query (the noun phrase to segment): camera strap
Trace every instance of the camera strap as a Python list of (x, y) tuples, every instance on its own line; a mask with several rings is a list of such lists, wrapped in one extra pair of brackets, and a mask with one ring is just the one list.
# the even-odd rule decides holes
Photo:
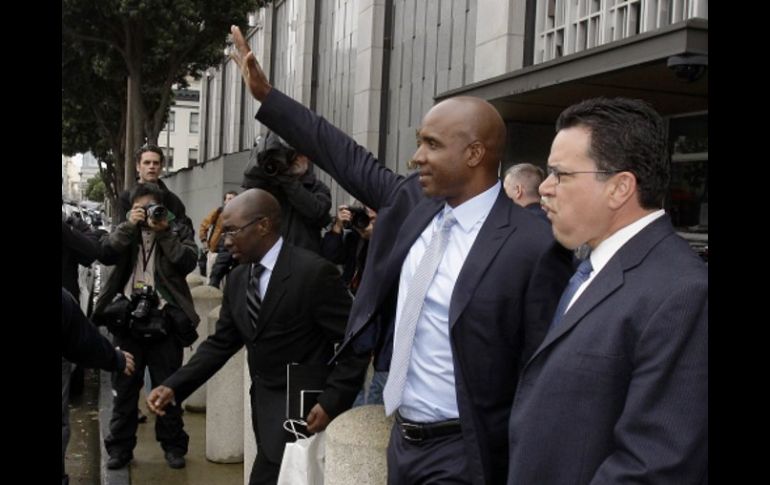
[(154, 237), (150, 245), (149, 252), (146, 252), (144, 239), (143, 237), (141, 242), (142, 260), (142, 271), (146, 271), (156, 245), (156, 241)]

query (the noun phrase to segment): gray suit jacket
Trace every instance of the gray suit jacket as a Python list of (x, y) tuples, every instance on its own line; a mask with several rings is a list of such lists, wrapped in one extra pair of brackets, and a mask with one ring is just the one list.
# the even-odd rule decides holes
[[(553, 239), (550, 228), (534, 215), (511, 202), (502, 189), (467, 257), (456, 282), (449, 309), (450, 338), (453, 354), (456, 391), (461, 424), (472, 480), (478, 484), (503, 483), (506, 477), (508, 452), (506, 430), (523, 348), (535, 348), (535, 344), (526, 340), (529, 335), (543, 335), (530, 329), (547, 327), (561, 292), (571, 273), (569, 251), (552, 251)], [(325, 170), (352, 195), (379, 213), (368, 251), (364, 273), (350, 314), (343, 348), (352, 347), (361, 352), (376, 350), (386, 367), (390, 359), (398, 282), (402, 264), (413, 243), (445, 202), (425, 197), (415, 173), (406, 177), (392, 172), (348, 136), (303, 106), (273, 89), (261, 105), (257, 118)]]
[(707, 480), (708, 426), (708, 278), (706, 266), (674, 231), (667, 215), (651, 223), (622, 247), (600, 271), (528, 361), (521, 376), (510, 420), (510, 465), (508, 483), (548, 485), (608, 483), (695, 484)]

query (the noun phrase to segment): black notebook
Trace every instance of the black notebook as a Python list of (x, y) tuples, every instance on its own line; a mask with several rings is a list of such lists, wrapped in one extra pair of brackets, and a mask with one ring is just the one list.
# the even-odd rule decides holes
[(298, 419), (305, 420), (313, 406), (317, 403), (318, 396), (322, 393), (326, 386), (327, 379), (333, 367), (320, 364), (296, 364), (292, 363), (287, 365), (287, 384), (286, 407), (286, 419)]

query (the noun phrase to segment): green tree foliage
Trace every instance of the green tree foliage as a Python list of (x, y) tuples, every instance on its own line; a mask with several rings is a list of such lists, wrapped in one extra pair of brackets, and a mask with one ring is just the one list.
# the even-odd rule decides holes
[(91, 151), (99, 161), (100, 176), (105, 186), (106, 194), (115, 205), (117, 195), (123, 188), (126, 94), (125, 71), (120, 60), (107, 45), (84, 43), (64, 37), (62, 43), (62, 154), (69, 155)]
[[(199, 77), (199, 73), (223, 60), (223, 49), (229, 28), (234, 23), (244, 27), (247, 12), (256, 8), (254, 0), (62, 0), (63, 60), (67, 49), (71, 50), (68, 68), (90, 70), (107, 84), (89, 81), (91, 73), (84, 72), (72, 77), (75, 83), (86, 82), (79, 87), (92, 93), (77, 93), (67, 110), (67, 128), (65, 128), (64, 107), (62, 129), (70, 131), (67, 136), (72, 145), (83, 143), (91, 145), (93, 134), (84, 134), (80, 129), (97, 128), (99, 121), (91, 117), (82, 118), (84, 112), (93, 111), (88, 101), (103, 95), (106, 102), (114, 97), (122, 98), (123, 107), (112, 103), (109, 124), (116, 136), (122, 130), (122, 152), (115, 151), (116, 145), (113, 140), (107, 140), (98, 132), (102, 146), (109, 147), (112, 162), (99, 158), (106, 164), (114, 164), (119, 157), (127, 161), (136, 148), (146, 141), (156, 143), (172, 101), (172, 84), (187, 87), (185, 76)], [(125, 162), (122, 187), (130, 187), (133, 183), (133, 165)], [(68, 98), (77, 88), (63, 89), (63, 98)], [(120, 178), (112, 165), (116, 181)]]
[(96, 176), (88, 180), (86, 189), (85, 194), (87, 199), (98, 202), (103, 202), (105, 197), (105, 185), (100, 176)]

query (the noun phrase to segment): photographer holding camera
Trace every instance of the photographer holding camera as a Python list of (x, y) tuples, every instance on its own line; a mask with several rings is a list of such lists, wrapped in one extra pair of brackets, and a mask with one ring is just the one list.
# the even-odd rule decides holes
[(242, 186), (246, 189), (259, 188), (270, 192), (280, 203), (282, 215), (281, 235), (287, 242), (320, 254), (321, 230), (330, 222), (331, 194), (329, 187), (317, 179), (312, 170), (312, 165), (308, 157), (298, 152), (281, 138), (272, 132), (268, 132), (264, 139), (255, 145), (251, 152), (249, 162), (244, 172), (244, 178)]
[[(137, 149), (134, 155), (137, 174), (137, 184), (150, 183), (156, 184), (162, 193), (158, 203), (169, 209), (175, 216), (177, 223), (184, 223), (193, 229), (192, 221), (186, 214), (185, 206), (179, 197), (168, 189), (160, 177), (165, 161), (165, 156), (162, 149), (156, 145), (148, 143)], [(124, 191), (119, 196), (117, 206), (117, 214), (119, 222), (124, 222), (127, 218), (132, 205), (130, 197), (130, 191)]]
[(360, 277), (364, 269), (369, 240), (371, 236), (376, 218), (376, 212), (370, 208), (342, 205), (338, 209), (337, 215), (331, 228), (323, 237), (321, 245), (321, 255), (338, 265), (343, 265), (342, 280), (354, 296), (360, 283)]
[[(106, 324), (115, 337), (115, 344), (135, 355), (136, 372), (131, 376), (113, 375), (114, 403), (109, 435), (105, 440), (105, 447), (110, 457), (106, 466), (111, 469), (123, 468), (132, 458), (136, 440), (139, 392), (142, 386), (145, 367), (149, 368), (152, 383), (155, 387), (181, 366), (184, 346), (191, 345), (197, 336), (195, 329), (199, 321), (185, 276), (196, 267), (197, 253), (193, 232), (186, 223), (180, 223), (172, 212), (161, 204), (163, 193), (155, 183), (145, 182), (134, 187), (130, 198), (132, 205), (126, 222), (121, 223), (103, 242), (103, 263), (116, 265), (95, 307), (94, 320), (100, 324)], [(184, 468), (189, 438), (183, 427), (181, 406), (174, 404), (165, 415), (156, 420), (155, 431), (170, 468)]]

